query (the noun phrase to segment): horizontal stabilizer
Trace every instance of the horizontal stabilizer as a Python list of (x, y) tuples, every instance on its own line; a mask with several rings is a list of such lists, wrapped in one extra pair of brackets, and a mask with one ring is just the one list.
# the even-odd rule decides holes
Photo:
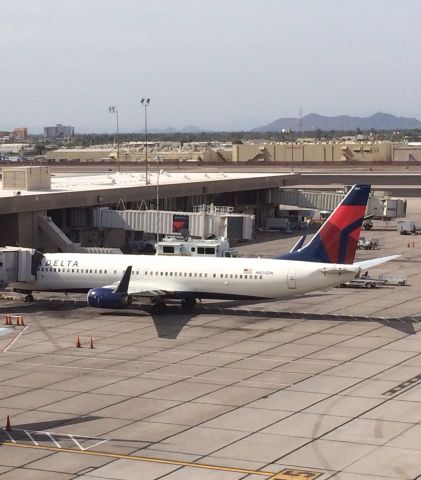
[[(324, 267), (320, 269), (321, 272), (325, 274), (334, 275), (340, 275), (346, 273), (358, 273), (358, 267), (351, 268), (353, 267), (353, 265), (341, 266), (335, 265), (337, 266), (328, 267)], [(356, 265), (355, 263), (354, 266)]]
[(363, 270), (371, 268), (382, 264), (395, 259), (399, 258), (401, 255), (391, 255), (393, 256), (389, 256), (372, 259), (358, 262), (355, 262), (354, 265), (358, 266)]

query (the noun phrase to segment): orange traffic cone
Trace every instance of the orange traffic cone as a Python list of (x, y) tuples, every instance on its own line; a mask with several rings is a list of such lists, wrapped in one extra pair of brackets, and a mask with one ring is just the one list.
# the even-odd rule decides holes
[(79, 336), (77, 337), (76, 348), (81, 348), (80, 336), (79, 338)]
[(95, 348), (94, 346), (94, 342), (92, 336), (90, 339), (90, 349), (94, 349)]
[(20, 316), (16, 316), (16, 325), (19, 326), (20, 326)]
[(10, 418), (8, 414), (7, 417), (6, 426), (5, 430), (8, 432), (9, 432), (13, 429), (11, 429)]

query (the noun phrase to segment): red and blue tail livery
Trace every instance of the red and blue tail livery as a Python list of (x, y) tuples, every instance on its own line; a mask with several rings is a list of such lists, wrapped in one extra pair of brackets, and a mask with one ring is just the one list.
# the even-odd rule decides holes
[(353, 264), (366, 208), (371, 187), (370, 185), (354, 185), (348, 193), (315, 235), (306, 246), (298, 250), (278, 256), (277, 259), (344, 264)]

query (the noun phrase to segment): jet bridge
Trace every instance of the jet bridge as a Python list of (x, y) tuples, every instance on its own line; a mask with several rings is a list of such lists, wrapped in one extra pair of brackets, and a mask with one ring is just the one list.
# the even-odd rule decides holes
[[(281, 188), (277, 190), (271, 190), (268, 199), (268, 203), (286, 205), (293, 205), (302, 208), (308, 208), (329, 211), (333, 211), (343, 198), (346, 192), (337, 192), (309, 191), (290, 188), (286, 189)], [(371, 215), (373, 219), (384, 220), (389, 220), (395, 218), (401, 218), (406, 216), (406, 211), (407, 203), (405, 199), (393, 198), (386, 192), (375, 191), (371, 193), (368, 202), (366, 212), (367, 216)]]
[(0, 250), (0, 286), (3, 287), (12, 282), (33, 282), (36, 278), (37, 268), (41, 261), (43, 256), (43, 254), (34, 249), (15, 247), (2, 247)]

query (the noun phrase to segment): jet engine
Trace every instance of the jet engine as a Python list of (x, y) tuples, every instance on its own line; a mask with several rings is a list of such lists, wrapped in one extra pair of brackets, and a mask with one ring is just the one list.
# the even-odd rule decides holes
[(87, 296), (87, 302), (90, 306), (100, 308), (116, 309), (120, 309), (127, 308), (133, 300), (131, 296), (126, 293), (121, 293), (117, 292), (112, 288), (96, 288), (89, 290)]

